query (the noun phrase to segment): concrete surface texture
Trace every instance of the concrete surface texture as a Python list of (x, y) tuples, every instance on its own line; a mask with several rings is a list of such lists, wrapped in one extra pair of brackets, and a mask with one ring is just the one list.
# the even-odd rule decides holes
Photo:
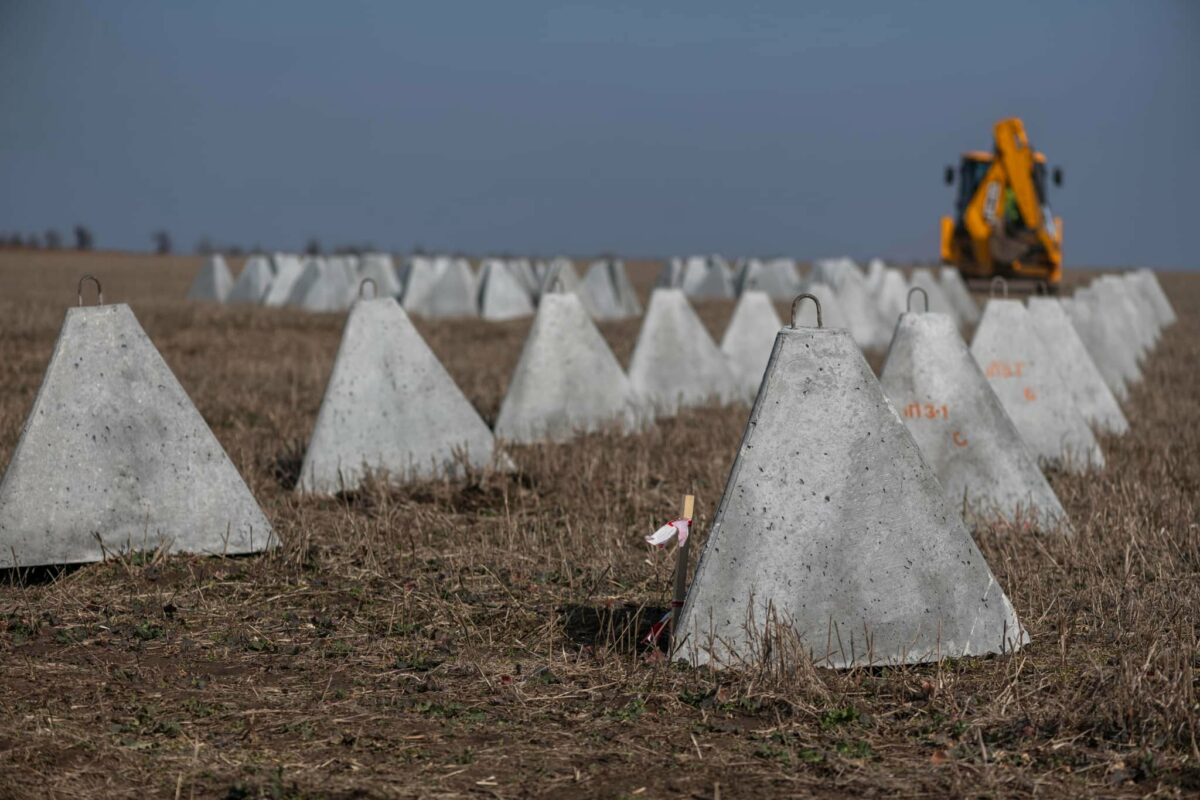
[(280, 307), (286, 305), (296, 282), (304, 271), (304, 266), (298, 257), (283, 256), (275, 259), (275, 274), (270, 285), (264, 294), (262, 301), (263, 305), (270, 307)]
[(498, 415), (495, 432), (498, 439), (523, 443), (546, 441), (564, 442), (579, 434), (611, 427), (628, 432), (640, 426), (639, 409), (629, 380), (576, 293), (547, 293), (542, 299)]
[(38, 394), (0, 486), (0, 568), (92, 562), (113, 554), (155, 550), (207, 554), (240, 554), (260, 551), (277, 544), (269, 522), (229, 458), (126, 304), (69, 309)]
[(1015, 612), (908, 431), (889, 404), (856, 344), (845, 330), (783, 328), (780, 334), (680, 617), (681, 656), (717, 666), (759, 662), (771, 617), (793, 630), (818, 665), (836, 667), (927, 662), (946, 657), (1011, 651), (1028, 641)]
[(1070, 392), (1063, 382), (1020, 301), (1005, 299), (990, 299), (987, 304), (973, 339), (970, 350), (1030, 450), (1049, 465), (1073, 472), (1084, 472), (1090, 467), (1103, 468), (1104, 457), (1092, 431), (1075, 405)]
[(635, 392), (659, 414), (672, 415), (681, 407), (699, 405), (712, 401), (727, 403), (740, 397), (736, 380), (723, 355), (710, 336), (681, 289), (654, 289), (631, 359), (629, 377)]
[(836, 290), (840, 290), (843, 280), (849, 277), (865, 278), (864, 274), (855, 262), (847, 256), (829, 259), (819, 259), (814, 261), (808, 277), (810, 282), (827, 284)]
[(1076, 406), (1086, 421), (1096, 429), (1108, 433), (1122, 435), (1128, 432), (1129, 424), (1121, 408), (1057, 298), (1032, 296), (1027, 300), (1027, 315), (1060, 377), (1070, 392)]
[(631, 315), (621, 294), (622, 288), (618, 283), (616, 269), (619, 265), (623, 273), (623, 264), (606, 260), (597, 260), (590, 264), (581, 283), (580, 292), (587, 297), (592, 318), (599, 320), (623, 319)]
[(1060, 299), (1060, 304), (1101, 375), (1106, 385), (1119, 403), (1128, 399), (1128, 389), (1117, 350), (1118, 344), (1112, 340), (1115, 335), (1107, 326), (1102, 325), (1093, 310), (1093, 306), (1078, 293), (1072, 297), (1064, 297)]
[(749, 403), (757, 393), (768, 362), (776, 336), (782, 325), (770, 296), (765, 291), (747, 290), (742, 292), (723, 337), (720, 348), (725, 355), (738, 382), (742, 395)]
[(186, 299), (194, 301), (224, 303), (232, 289), (233, 283), (233, 278), (222, 256), (217, 253), (208, 257), (190, 287)]
[(938, 276), (939, 285), (946, 297), (953, 306), (959, 323), (973, 326), (977, 324), (980, 318), (980, 311), (978, 306), (968, 289), (958, 269), (951, 266), (941, 266)]
[(536, 299), (538, 293), (539, 281), (532, 263), (529, 259), (520, 258), (507, 260), (509, 268), (517, 278), (529, 296), (531, 300)]
[(358, 301), (351, 310), (305, 458), (297, 488), (297, 492), (328, 494), (357, 487), (370, 472), (395, 483), (463, 474), (463, 462), (476, 469), (493, 464), (494, 440), (492, 433), (413, 326), (406, 312), (391, 298)]
[(924, 458), (938, 478), (952, 507), (968, 509), (968, 520), (988, 521), (999, 518), (1015, 523), (1031, 522), (1046, 530), (1071, 530), (1060, 502), (959, 333), (956, 322), (948, 315), (935, 313), (907, 313), (901, 316), (880, 377), (881, 387), (917, 443)]
[(231, 304), (258, 304), (262, 302), (274, 278), (268, 259), (264, 256), (252, 256), (246, 262), (241, 273), (227, 296), (226, 301)]
[(1150, 298), (1142, 291), (1142, 287), (1137, 280), (1135, 273), (1123, 273), (1116, 281), (1122, 290), (1132, 302), (1136, 309), (1139, 317), (1149, 334), (1151, 350), (1158, 345), (1163, 328), (1158, 312)]
[(625, 316), (639, 316), (642, 312), (642, 305), (630, 279), (623, 260), (609, 260), (608, 267), (610, 278), (616, 288), (619, 301)]
[(482, 262), (479, 283), (479, 314), (485, 319), (498, 321), (515, 319), (533, 315), (534, 307), (530, 296), (523, 286), (520, 280), (507, 263), (501, 260), (489, 259)]

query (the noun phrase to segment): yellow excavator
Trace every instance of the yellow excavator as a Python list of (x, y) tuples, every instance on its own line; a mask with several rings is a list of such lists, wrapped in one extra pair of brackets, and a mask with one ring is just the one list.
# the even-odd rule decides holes
[[(1047, 164), (1045, 156), (1032, 148), (1020, 118), (1008, 118), (994, 125), (994, 152), (970, 151), (963, 154), (957, 173), (958, 187), (955, 216), (941, 218), (941, 256), (944, 263), (955, 265), (967, 280), (989, 281), (997, 276), (1034, 286), (1044, 283), (1051, 292), (1057, 291), (1061, 278), (1062, 219), (1051, 215), (1047, 194)], [(945, 169), (945, 184), (953, 185), (956, 175), (953, 166)], [(1055, 186), (1062, 185), (1062, 170), (1056, 167), (1051, 174)]]

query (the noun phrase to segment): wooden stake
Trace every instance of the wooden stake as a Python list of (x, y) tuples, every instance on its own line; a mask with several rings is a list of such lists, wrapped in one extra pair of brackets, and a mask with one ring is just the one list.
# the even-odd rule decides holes
[[(675, 629), (678, 617), (682, 609), (686, 594), (688, 571), (688, 554), (691, 537), (691, 528), (689, 524), (689, 538), (677, 548), (677, 558), (675, 568), (673, 597), (670, 622), (670, 644), (672, 651), (675, 646)], [(682, 519), (692, 520), (694, 511), (694, 495), (688, 494), (683, 497), (681, 515)]]

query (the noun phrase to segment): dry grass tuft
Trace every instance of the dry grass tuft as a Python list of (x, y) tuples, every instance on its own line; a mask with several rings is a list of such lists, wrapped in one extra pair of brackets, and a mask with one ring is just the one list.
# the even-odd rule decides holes
[[(933, 666), (837, 673), (813, 668), (782, 631), (763, 644), (768, 656), (742, 670), (717, 673), (667, 664), (638, 640), (668, 605), (670, 558), (645, 548), (640, 538), (673, 512), (682, 493), (696, 493), (701, 537), (715, 508), (747, 415), (746, 408), (695, 409), (635, 437), (589, 436), (572, 445), (518, 448), (516, 472), (396, 489), (373, 485), (339, 498), (298, 501), (290, 492), (340, 336), (341, 316), (194, 307), (180, 302), (198, 260), (106, 255), (2, 255), (0, 344), (0, 462), (8, 461), (80, 272), (100, 273), (109, 300), (128, 300), (274, 521), (286, 545), (268, 556), (225, 560), (138, 554), (83, 568), (10, 575), (0, 585), (0, 738), (5, 796), (354, 797), (495, 795), (760, 797), (767, 794), (1182, 795), (1200, 790), (1196, 681), (1200, 556), (1196, 497), (1200, 478), (1200, 317), (1192, 313), (1200, 280), (1178, 275), (1164, 280), (1182, 319), (1164, 338), (1127, 407), (1134, 431), (1105, 443), (1109, 470), (1092, 476), (1052, 476), (1079, 533), (1073, 540), (1041, 539), (994, 527), (978, 533), (980, 544), (1031, 633), (1033, 645), (1010, 657), (949, 661)], [(422, 331), (484, 416), (493, 420), (529, 323), (420, 323)], [(627, 363), (638, 324), (603, 325), (619, 357)], [(706, 324), (719, 333), (731, 309), (721, 302), (701, 308)]]

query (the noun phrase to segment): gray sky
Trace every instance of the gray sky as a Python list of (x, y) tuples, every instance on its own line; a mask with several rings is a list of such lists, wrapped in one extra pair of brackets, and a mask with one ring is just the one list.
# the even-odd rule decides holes
[(1033, 142), (1066, 171), (1066, 185), (1050, 196), (1063, 221), (1068, 264), (1195, 266), (1192, 229), (1200, 215), (1200, 2), (840, 2), (821, 9), (810, 3), (399, 3), (275, 1), (167, 3), (0, 0), (0, 232), (37, 232), (86, 222), (102, 247), (149, 249), (151, 231), (165, 227), (186, 252), (202, 237), (245, 247), (298, 248), (312, 235), (329, 245), (371, 242), (381, 247), (585, 254), (608, 250), (636, 256), (703, 252), (936, 258), (939, 216), (950, 211), (953, 191), (941, 183), (941, 169), (966, 148), (991, 149), (991, 125), (1002, 116), (1021, 115)]

